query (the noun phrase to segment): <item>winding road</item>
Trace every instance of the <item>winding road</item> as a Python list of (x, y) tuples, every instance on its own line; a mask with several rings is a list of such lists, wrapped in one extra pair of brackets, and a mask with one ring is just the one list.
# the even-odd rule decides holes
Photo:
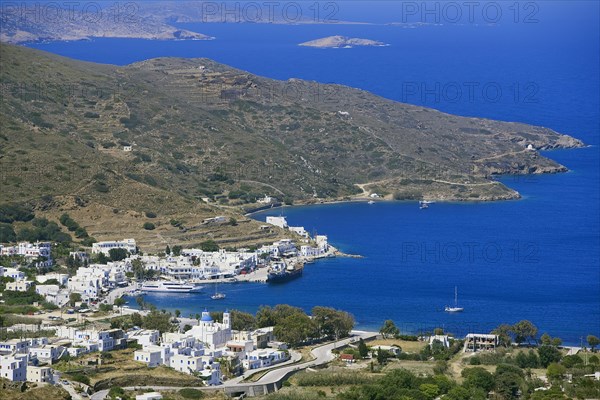
[[(298, 371), (328, 363), (336, 358), (331, 350), (357, 342), (361, 339), (366, 340), (376, 337), (378, 333), (365, 331), (355, 331), (351, 332), (351, 337), (317, 347), (311, 350), (314, 359), (300, 364), (293, 364), (288, 366), (276, 365), (255, 382), (242, 382), (245, 377), (261, 371), (257, 370), (249, 371), (244, 375), (226, 382), (219, 386), (203, 387), (196, 388), (202, 390), (235, 389), (237, 388), (245, 392), (248, 388), (269, 385), (279, 385), (287, 376)], [(144, 389), (151, 388), (155, 390), (175, 390), (182, 389), (182, 387), (172, 387), (164, 386), (162, 387), (152, 386), (146, 387), (125, 387), (126, 390)], [(95, 393), (91, 396), (91, 400), (104, 400), (109, 390), (102, 390)], [(289, 362), (294, 362), (294, 355)]]

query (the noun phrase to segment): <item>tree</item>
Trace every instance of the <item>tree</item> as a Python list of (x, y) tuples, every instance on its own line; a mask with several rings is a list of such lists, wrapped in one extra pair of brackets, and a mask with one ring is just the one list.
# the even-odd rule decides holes
[(256, 322), (258, 327), (261, 328), (275, 326), (277, 322), (276, 314), (273, 308), (269, 306), (260, 306), (256, 314)]
[(595, 351), (595, 347), (599, 345), (600, 343), (600, 338), (597, 337), (593, 335), (588, 335), (586, 339), (593, 353)]
[(387, 351), (383, 350), (379, 347), (377, 351), (377, 360), (378, 364), (383, 365), (387, 362), (387, 358), (389, 357), (389, 353)]
[(149, 222), (145, 222), (143, 225), (143, 228), (146, 230), (153, 230), (155, 229), (155, 225), (153, 223)]
[(142, 326), (146, 329), (153, 329), (158, 330), (162, 333), (166, 332), (170, 332), (173, 326), (171, 323), (171, 314), (161, 311), (153, 310), (141, 319), (143, 320)]
[(183, 249), (182, 246), (178, 245), (177, 245), (172, 248), (172, 254), (175, 256), (180, 256), (182, 249)]
[(515, 342), (519, 344), (526, 341), (531, 345), (531, 340), (535, 340), (538, 330), (533, 323), (527, 320), (522, 320), (513, 325), (512, 330), (515, 336)]
[(549, 334), (545, 333), (540, 337), (540, 342), (544, 345), (548, 345), (557, 347), (561, 345), (562, 344), (562, 340), (558, 337), (552, 338)]
[(540, 338), (540, 342), (544, 345), (551, 345), (552, 341), (552, 340), (551, 336), (547, 333), (544, 333)]
[(176, 318), (179, 318), (181, 314), (181, 312), (178, 308), (177, 310), (176, 308), (175, 313)]
[(562, 378), (566, 372), (566, 368), (562, 365), (554, 362), (554, 363), (549, 364), (547, 370), (547, 377), (551, 380), (556, 380)]
[(386, 320), (381, 328), (379, 332), (381, 333), (384, 338), (397, 336), (400, 332), (393, 321), (391, 320)]
[(109, 249), (109, 256), (111, 261), (120, 261), (126, 258), (127, 258), (128, 254), (129, 254), (127, 250), (122, 248), (117, 248), (113, 249)]
[(316, 325), (319, 336), (337, 339), (348, 336), (348, 335), (354, 326), (354, 318), (349, 313), (333, 309), (334, 308), (316, 306), (312, 309), (311, 314)]
[(219, 247), (217, 243), (213, 240), (208, 240), (201, 243), (200, 242), (200, 246), (201, 250), (208, 252), (214, 252), (219, 250)]
[(113, 304), (118, 307), (121, 307), (126, 304), (126, 300), (124, 298), (120, 297), (119, 297), (115, 299)]
[(505, 373), (497, 374), (495, 377), (495, 390), (497, 394), (501, 396), (501, 398), (508, 400), (517, 399), (520, 386), (522, 379), (519, 375), (513, 372), (507, 372)]
[(140, 295), (135, 298), (136, 302), (142, 311), (143, 310), (145, 309), (147, 304), (146, 303), (143, 297), (143, 296)]
[(165, 250), (165, 254), (168, 255), (170, 255), (171, 254), (171, 250), (169, 245), (167, 245)]
[(358, 350), (360, 355), (363, 359), (367, 357), (369, 351), (367, 346), (362, 338), (360, 338), (358, 346)]
[(488, 371), (481, 367), (477, 367), (473, 368), (468, 368), (464, 369), (461, 373), (462, 377), (464, 377), (464, 386), (468, 388), (482, 388), (486, 393), (490, 391), (494, 388), (495, 384), (494, 376)]
[(560, 351), (556, 347), (549, 345), (543, 345), (538, 348), (538, 352), (540, 363), (542, 367), (546, 368), (552, 363), (556, 363), (560, 361), (562, 355)]
[(438, 386), (434, 384), (428, 383), (427, 383), (419, 385), (419, 390), (425, 395), (428, 400), (432, 400), (438, 397), (440, 390)]
[(82, 294), (73, 292), (74, 293), (70, 293), (69, 298), (69, 303), (71, 306), (75, 306), (76, 303), (81, 301), (82, 299), (81, 295)]
[(296, 313), (282, 319), (275, 326), (273, 331), (278, 340), (288, 343), (292, 347), (296, 347), (310, 338), (314, 336), (315, 330), (314, 322), (304, 313)]
[(12, 226), (12, 225), (4, 223), (0, 223), (0, 243), (8, 243), (15, 242), (16, 240), (16, 234)]
[(144, 279), (146, 272), (144, 262), (143, 263), (140, 259), (136, 259), (131, 262), (132, 270), (136, 279)]
[(143, 320), (142, 316), (138, 313), (133, 313), (131, 316), (131, 322), (133, 325), (134, 326), (141, 327), (143, 324)]
[(240, 331), (244, 331), (253, 330), (256, 328), (256, 318), (252, 314), (236, 310), (232, 310), (230, 313), (231, 319), (232, 329)]

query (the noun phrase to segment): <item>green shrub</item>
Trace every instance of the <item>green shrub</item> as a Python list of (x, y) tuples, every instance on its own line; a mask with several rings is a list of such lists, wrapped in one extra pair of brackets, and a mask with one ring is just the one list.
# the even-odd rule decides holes
[(78, 373), (76, 374), (71, 375), (72, 380), (78, 382), (88, 385), (90, 384), (90, 378), (84, 374)]
[(204, 395), (200, 390), (191, 388), (186, 388), (179, 390), (179, 396), (180, 394), (183, 398), (190, 399), (200, 399), (204, 397)]
[(155, 225), (154, 224), (150, 222), (146, 222), (145, 224), (144, 222), (143, 228), (146, 230), (153, 230), (155, 229)]

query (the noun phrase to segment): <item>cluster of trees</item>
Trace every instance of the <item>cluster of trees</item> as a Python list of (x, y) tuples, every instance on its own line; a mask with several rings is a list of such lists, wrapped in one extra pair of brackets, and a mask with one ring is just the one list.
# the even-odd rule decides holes
[(513, 341), (518, 344), (526, 342), (530, 344), (537, 341), (538, 328), (531, 322), (527, 320), (522, 320), (512, 325), (506, 324), (502, 324), (492, 331), (492, 333), (498, 335), (500, 344), (506, 347), (510, 346)]
[(173, 331), (175, 326), (172, 322), (173, 320), (173, 315), (165, 310), (158, 310), (154, 307), (150, 307), (150, 312), (146, 315), (143, 316), (138, 313), (122, 316), (111, 319), (111, 328), (129, 329), (135, 326), (147, 329), (155, 329), (160, 331), (161, 333)]
[(1, 205), (0, 206), (0, 222), (12, 224), (14, 222), (28, 222), (34, 218), (34, 213), (33, 208), (29, 205), (22, 203), (6, 203)]
[(278, 305), (274, 307), (264, 306), (259, 309), (256, 315), (257, 327), (274, 326), (274, 334), (280, 340), (287, 343), (294, 347), (306, 342), (325, 339), (338, 339), (348, 336), (354, 325), (354, 319), (352, 315), (346, 312), (326, 307), (315, 307), (311, 310), (312, 318), (310, 317), (300, 308), (287, 305)]
[(17, 241), (27, 241), (31, 242), (40, 241), (49, 241), (61, 243), (68, 243), (72, 241), (72, 239), (70, 235), (61, 231), (61, 229), (57, 223), (49, 221), (45, 218), (35, 218), (31, 221), (32, 227), (25, 227), (19, 230), (17, 234)]
[(219, 250), (220, 248), (218, 244), (213, 240), (208, 240), (200, 243), (200, 249), (207, 252), (214, 252)]
[(168, 255), (178, 256), (180, 255), (183, 248), (179, 245), (173, 246), (173, 248), (167, 245), (165, 250), (165, 254)]
[[(121, 261), (129, 256), (129, 252), (126, 249), (118, 248), (116, 249), (110, 249), (108, 256), (101, 252), (92, 255), (92, 262), (99, 264), (106, 264), (110, 261)], [(77, 260), (72, 260), (71, 263), (80, 264), (82, 263)], [(69, 261), (67, 261), (67, 265), (69, 268)]]
[[(359, 385), (337, 395), (339, 400), (394, 400), (399, 399), (432, 400), (441, 397), (446, 400), (486, 400), (490, 392), (495, 392), (495, 398), (509, 400), (524, 398), (535, 400), (566, 399), (566, 395), (559, 388), (553, 388), (547, 391), (535, 392), (534, 388), (544, 385), (541, 381), (528, 375), (525, 371), (513, 365), (499, 364), (493, 373), (482, 367), (467, 368), (462, 371), (463, 384), (458, 384), (442, 374), (427, 377), (419, 376), (405, 369), (396, 369), (389, 372), (383, 377), (375, 380), (363, 382)], [(599, 386), (589, 379), (587, 384), (583, 384), (578, 389), (574, 389), (573, 395), (579, 398), (583, 398), (587, 396), (597, 397)], [(553, 377), (551, 367), (548, 371), (549, 377)]]
[(67, 228), (70, 232), (74, 232), (75, 237), (81, 239), (83, 246), (90, 246), (97, 241), (92, 237), (90, 237), (86, 229), (82, 227), (73, 219), (66, 213), (63, 213), (59, 219), (60, 223)]

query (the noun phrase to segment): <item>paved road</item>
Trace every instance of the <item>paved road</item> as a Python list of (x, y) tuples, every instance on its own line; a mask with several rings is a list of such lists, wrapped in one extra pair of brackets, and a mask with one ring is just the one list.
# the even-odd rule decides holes
[(71, 395), (71, 399), (74, 400), (83, 400), (83, 397), (78, 393), (76, 391), (71, 383), (67, 384), (64, 384), (61, 379), (60, 386), (67, 391)]
[[(259, 386), (277, 383), (284, 379), (288, 374), (308, 368), (325, 364), (333, 360), (335, 357), (332, 352), (333, 349), (345, 346), (351, 343), (359, 342), (360, 338), (367, 340), (376, 336), (377, 332), (357, 331), (352, 331), (352, 337), (341, 340), (334, 343), (331, 343), (315, 348), (311, 352), (315, 359), (300, 364), (296, 364), (285, 367), (281, 364), (274, 366), (272, 370), (268, 372), (255, 382), (245, 383), (240, 381), (246, 378), (243, 376), (227, 381), (221, 385), (209, 387), (200, 387), (197, 389), (212, 390), (223, 388), (230, 388), (241, 387), (246, 388), (250, 386)], [(149, 386), (147, 387), (125, 387), (124, 389), (128, 390), (152, 388), (156, 390), (178, 390), (182, 387), (167, 387)], [(91, 397), (92, 400), (103, 400), (108, 393), (108, 390), (104, 390), (94, 393)], [(247, 377), (262, 370), (252, 370), (243, 375)], [(287, 363), (294, 362), (293, 359), (299, 360), (299, 357), (292, 355), (292, 359)]]
[[(312, 355), (315, 357), (312, 361), (308, 361), (304, 363), (281, 368), (275, 369), (267, 373), (254, 384), (261, 385), (279, 382), (283, 379), (290, 373), (312, 367), (325, 364), (333, 360), (335, 357), (332, 352), (333, 349), (345, 346), (351, 343), (358, 342), (360, 338), (366, 339), (374, 337), (378, 334), (374, 332), (358, 331), (352, 331), (353, 336), (336, 342), (327, 344), (316, 348), (311, 351)], [(221, 386), (228, 386), (228, 381)], [(248, 386), (252, 384), (246, 383), (241, 385)]]

